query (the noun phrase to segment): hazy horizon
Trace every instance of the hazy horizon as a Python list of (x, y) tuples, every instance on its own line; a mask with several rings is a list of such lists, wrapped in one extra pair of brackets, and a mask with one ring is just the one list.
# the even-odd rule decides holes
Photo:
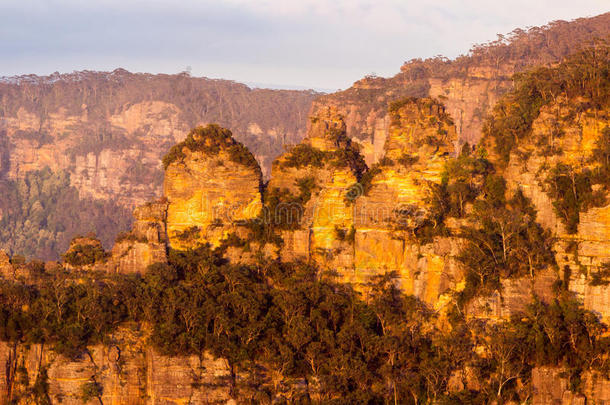
[(397, 0), (303, 0), (288, 3), (278, 0), (224, 0), (216, 2), (187, 0), (178, 5), (165, 0), (121, 2), (117, 0), (104, 0), (84, 5), (72, 0), (34, 0), (27, 3), (7, 0), (0, 5), (0, 51), (4, 57), (0, 76), (63, 73), (84, 70), (111, 71), (120, 67), (133, 72), (162, 73), (178, 73), (190, 67), (192, 75), (238, 81), (254, 87), (310, 89), (329, 91), (346, 88), (366, 74), (393, 76), (405, 60), (441, 55), (452, 58), (469, 51), (472, 45), (496, 39), (496, 34), (509, 32), (516, 28), (542, 25), (557, 19), (569, 20), (602, 14), (608, 10), (606, 0), (586, 0), (578, 4), (566, 1), (545, 1), (534, 3), (517, 0), (496, 4), (475, 0), (463, 2), (451, 1), (441, 5), (426, 1), (408, 4)]

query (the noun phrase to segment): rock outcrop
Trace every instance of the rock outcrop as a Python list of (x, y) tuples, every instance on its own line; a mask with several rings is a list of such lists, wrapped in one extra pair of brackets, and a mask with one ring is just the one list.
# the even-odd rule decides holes
[(384, 157), (379, 164), (365, 172), (360, 153), (346, 135), (346, 126), (341, 115), (332, 107), (320, 111), (313, 117), (308, 136), (303, 143), (274, 162), (271, 179), (266, 196), (281, 196), (280, 204), (271, 206), (273, 216), (283, 220), (299, 218), (299, 223), (286, 224), (282, 233), (284, 244), (281, 254), (282, 260), (307, 259), (325, 268), (337, 270), (343, 280), (357, 285), (370, 281), (373, 276), (394, 272), (398, 274), (403, 290), (435, 305), (439, 296), (457, 282), (459, 274), (454, 258), (459, 250), (459, 241), (454, 238), (440, 237), (423, 244), (414, 237), (414, 229), (431, 220), (432, 190), (440, 184), (446, 161), (453, 155), (457, 137), (454, 125), (439, 102), (431, 99), (405, 99), (393, 106), (392, 128), (383, 148)]
[(164, 199), (160, 201), (148, 203), (134, 210), (134, 223), (130, 231), (119, 235), (112, 250), (112, 263), (110, 271), (125, 274), (144, 273), (149, 265), (156, 263), (166, 263), (168, 242), (167, 235), (167, 203)]
[[(353, 208), (347, 201), (350, 187), (354, 185), (365, 166), (359, 154), (345, 134), (345, 125), (343, 119), (332, 107), (313, 116), (308, 135), (304, 142), (279, 158), (273, 164), (272, 177), (267, 187), (266, 196), (270, 218), (282, 231), (282, 236), (285, 245), (281, 252), (282, 258), (287, 261), (299, 258), (310, 259), (340, 271), (353, 267), (353, 248), (347, 235), (353, 227)], [(343, 234), (343, 238), (338, 237), (338, 232)], [(274, 199), (278, 200), (270, 204)]]
[(109, 255), (104, 249), (100, 241), (93, 235), (84, 237), (79, 236), (72, 239), (69, 248), (63, 256), (64, 258), (64, 264), (68, 270), (72, 270), (83, 269), (89, 271), (103, 271), (107, 270)]
[(451, 258), (457, 253), (459, 244), (455, 238), (437, 237), (428, 242), (417, 240), (415, 230), (429, 222), (435, 227), (431, 206), (434, 200), (433, 190), (440, 185), (446, 161), (452, 157), (457, 136), (454, 125), (441, 104), (431, 99), (404, 100), (393, 105), (391, 113), (392, 126), (384, 147), (384, 156), (372, 170), (373, 176), (369, 184), (365, 184), (362, 196), (355, 201), (357, 220), (355, 226), (355, 262), (354, 271), (355, 279), (361, 279), (385, 272), (395, 272), (399, 274), (403, 290), (435, 305), (440, 294), (456, 281), (457, 270)]
[(11, 279), (14, 275), (14, 271), (13, 267), (10, 262), (10, 258), (4, 251), (0, 251), (0, 273), (4, 279)]
[(262, 208), (261, 189), (262, 178), (260, 169), (252, 154), (242, 145), (233, 139), (231, 132), (214, 125), (199, 127), (190, 132), (185, 142), (175, 145), (165, 159), (166, 169), (164, 187), (164, 196), (168, 201), (167, 216), (167, 230), (171, 247), (181, 249), (201, 241), (216, 246), (231, 233), (236, 232), (241, 223), (258, 217)]
[[(255, 89), (234, 82), (191, 77), (185, 74), (177, 75), (133, 74), (121, 69), (110, 72), (81, 72), (43, 77), (31, 75), (0, 79), (0, 94), (3, 125), (0, 129), (0, 168), (11, 178), (22, 176), (29, 171), (50, 167), (53, 171), (70, 170), (72, 182), (85, 197), (112, 199), (128, 207), (139, 205), (159, 196), (163, 178), (159, 161), (172, 145), (183, 140), (188, 130), (194, 126), (215, 122), (232, 129), (238, 139), (245, 143), (260, 161), (264, 172), (268, 174), (271, 161), (282, 152), (284, 144), (297, 144), (304, 136), (307, 116), (312, 100), (318, 95), (310, 91), (286, 91)], [(30, 95), (38, 101), (30, 103)]]
[[(493, 191), (481, 186), (455, 217), (451, 217), (448, 199), (439, 203), (441, 191), (448, 193), (449, 169), (461, 144), (479, 140), (483, 115), (510, 86), (509, 76), (527, 65), (512, 57), (502, 62), (503, 53), (494, 47), (477, 66), (465, 60), (415, 62), (405, 65), (400, 75), (391, 79), (365, 78), (346, 92), (324, 98), (315, 105), (306, 139), (275, 160), (267, 187), (257, 159), (225, 129), (215, 125), (195, 128), (165, 156), (164, 199), (136, 208), (133, 229), (118, 239), (110, 257), (95, 238), (75, 238), (65, 256), (68, 270), (103, 270), (120, 273), (144, 273), (150, 264), (167, 262), (168, 249), (184, 250), (208, 243), (233, 264), (256, 263), (260, 255), (285, 261), (303, 260), (337, 273), (339, 279), (363, 291), (375, 276), (395, 274), (399, 289), (422, 300), (439, 315), (439, 325), (447, 321), (460, 292), (468, 291), (463, 252), (467, 231), (486, 230), (485, 220), (471, 216)], [(576, 174), (600, 169), (592, 157), (610, 123), (607, 110), (583, 108), (575, 114), (570, 105), (578, 101), (559, 98), (541, 109), (526, 139), (521, 139), (505, 161), (491, 152), (499, 176), (508, 183), (508, 194), (502, 182), (497, 214), (509, 212), (504, 196), (519, 196), (518, 189), (533, 202), (539, 223), (556, 237), (553, 254), (536, 267), (529, 262), (529, 274), (500, 266), (494, 252), (504, 253), (504, 266), (520, 267), (507, 262), (511, 247), (489, 248), (496, 263), (490, 273), (480, 273), (480, 290), (466, 297), (464, 333), (473, 334), (475, 323), (492, 327), (525, 310), (535, 297), (544, 303), (553, 302), (560, 288), (572, 290), (585, 306), (606, 321), (610, 318), (610, 292), (607, 281), (592, 283), (594, 275), (610, 267), (610, 194), (600, 181), (585, 191), (606, 201), (580, 205), (577, 218), (562, 216), (549, 181), (558, 166), (570, 168), (561, 176), (570, 177), (576, 189)], [(36, 402), (36, 384), (46, 383), (48, 399), (58, 403), (165, 404), (225, 402), (229, 400), (229, 362), (208, 355), (168, 357), (150, 349), (148, 325), (132, 323), (111, 334), (106, 345), (91, 346), (79, 359), (68, 359), (40, 345), (0, 344), (0, 388), (10, 403)], [(566, 369), (537, 367), (531, 372), (531, 392), (522, 382), (530, 383), (526, 360), (517, 359), (521, 368), (500, 383), (532, 394), (532, 404), (603, 402), (610, 400), (610, 382), (601, 374), (578, 369), (579, 380), (570, 381)], [(154, 101), (131, 105), (110, 119), (111, 124), (137, 133), (143, 116), (151, 132), (179, 133), (180, 108)], [(103, 150), (93, 156), (75, 158), (85, 170), (80, 187), (95, 189), (109, 185), (118, 174), (111, 171), (113, 152)], [(19, 133), (23, 142), (40, 142), (40, 156), (30, 159), (24, 153), (22, 170), (28, 170), (28, 162), (54, 158), (44, 149), (45, 134), (31, 131), (31, 124)], [(483, 335), (471, 341), (482, 364), (493, 354)], [(5, 278), (15, 277), (15, 268), (6, 255), (0, 254), (0, 271)], [(468, 384), (452, 381), (457, 390), (475, 387), (477, 375), (463, 368)], [(20, 109), (19, 123), (43, 120)], [(53, 130), (68, 131), (67, 117)], [(263, 133), (257, 125), (250, 124), (249, 132)], [(532, 222), (532, 215), (510, 217)], [(540, 229), (537, 225), (523, 231), (535, 233)], [(511, 357), (516, 348), (508, 347), (505, 355)], [(84, 105), (83, 120), (91, 113)], [(436, 96), (412, 98), (408, 94)], [(470, 157), (470, 149), (458, 157)]]

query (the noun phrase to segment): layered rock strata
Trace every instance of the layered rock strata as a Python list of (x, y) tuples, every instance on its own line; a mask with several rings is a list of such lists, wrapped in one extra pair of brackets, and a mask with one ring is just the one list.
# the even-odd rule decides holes
[(240, 224), (259, 216), (262, 207), (261, 192), (261, 171), (256, 161), (250, 152), (232, 138), (230, 131), (213, 126), (195, 128), (188, 136), (186, 141), (175, 146), (169, 154), (176, 158), (167, 162), (164, 185), (164, 195), (168, 202), (167, 215), (167, 228), (169, 244), (172, 248), (183, 249), (199, 242), (209, 243), (215, 247), (231, 233), (237, 232)]

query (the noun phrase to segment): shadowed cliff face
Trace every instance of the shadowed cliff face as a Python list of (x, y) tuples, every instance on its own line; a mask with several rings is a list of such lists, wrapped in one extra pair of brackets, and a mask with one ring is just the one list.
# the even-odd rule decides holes
[[(43, 345), (34, 345), (30, 347), (12, 347), (0, 342), (0, 363), (9, 366), (0, 370), (2, 399), (22, 403), (35, 403), (48, 398), (50, 403), (73, 404), (111, 404), (116, 405), (210, 403), (225, 402), (229, 400), (228, 387), (225, 383), (228, 373), (224, 360), (213, 358), (209, 355), (171, 357), (158, 354), (147, 345), (149, 331), (135, 331), (126, 328), (113, 336), (113, 344), (91, 347), (89, 354), (75, 360), (57, 354)], [(40, 373), (45, 372), (46, 397), (33, 397), (32, 388), (24, 379), (31, 379), (32, 385), (41, 380)]]

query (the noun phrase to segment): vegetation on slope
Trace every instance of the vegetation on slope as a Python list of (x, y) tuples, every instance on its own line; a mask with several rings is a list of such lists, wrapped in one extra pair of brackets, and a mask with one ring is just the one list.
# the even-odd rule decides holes
[[(581, 114), (591, 113), (603, 115), (610, 107), (610, 45), (606, 41), (601, 41), (594, 46), (569, 58), (557, 66), (550, 68), (538, 68), (516, 76), (515, 81), (515, 89), (497, 104), (485, 127), (486, 136), (493, 140), (495, 151), (499, 156), (502, 163), (506, 164), (519, 143), (531, 135), (533, 121), (538, 117), (543, 106), (560, 104), (568, 110), (558, 118), (567, 124), (574, 123)], [(599, 184), (608, 189), (607, 175), (610, 171), (607, 142), (610, 130), (606, 128), (596, 146), (589, 163), (594, 169), (573, 167), (565, 163), (558, 163), (549, 170), (547, 178), (543, 179), (549, 194), (554, 201), (554, 207), (557, 214), (565, 224), (569, 233), (576, 233), (579, 220), (579, 213), (593, 207), (605, 204), (605, 199), (601, 193), (593, 191), (595, 184)], [(555, 147), (554, 138), (562, 137), (561, 128), (562, 124), (558, 123), (556, 129), (536, 140), (540, 154), (557, 155), (563, 153)]]
[(493, 138), (497, 154), (506, 162), (517, 143), (531, 133), (532, 124), (539, 114), (542, 107), (562, 99), (570, 100), (571, 113), (574, 116), (587, 110), (601, 110), (610, 106), (610, 45), (603, 40), (595, 46), (570, 57), (559, 65), (554, 67), (541, 67), (514, 76), (515, 83), (514, 90), (506, 96), (496, 105), (484, 131), (486, 135)]
[[(546, 304), (536, 299), (522, 312), (505, 321), (469, 320), (462, 315), (466, 301), (500, 288), (500, 279), (531, 275), (554, 264), (550, 237), (535, 221), (536, 212), (520, 192), (508, 197), (503, 179), (496, 175), (483, 153), (473, 155), (467, 147), (459, 158), (449, 163), (443, 180), (434, 196), (437, 222), (442, 223), (447, 216), (469, 219), (472, 225), (461, 230), (466, 243), (459, 257), (466, 271), (465, 287), (445, 326), (425, 304), (399, 291), (392, 274), (372, 279), (361, 294), (309, 264), (260, 261), (253, 265), (230, 265), (222, 259), (221, 251), (204, 246), (180, 252), (171, 250), (169, 265), (152, 265), (144, 277), (45, 270), (38, 262), (28, 263), (32, 279), (16, 282), (0, 281), (0, 339), (19, 344), (45, 343), (61, 354), (73, 357), (85, 355), (92, 344), (107, 342), (109, 335), (119, 327), (141, 323), (152, 325), (151, 343), (162, 353), (173, 355), (211, 353), (226, 360), (230, 370), (231, 395), (245, 402), (270, 402), (275, 399), (325, 403), (436, 403), (440, 404), (528, 402), (532, 367), (549, 366), (566, 368), (571, 388), (578, 391), (581, 371), (596, 370), (607, 376), (610, 345), (607, 329), (593, 313), (587, 311), (566, 291), (558, 291), (555, 299)], [(568, 69), (557, 84), (524, 75), (510, 103), (490, 122), (490, 134), (507, 143), (500, 147), (512, 149), (511, 140), (525, 137), (548, 92), (592, 89), (584, 103), (598, 103), (601, 92), (572, 80), (574, 71)], [(556, 209), (567, 211), (566, 222), (585, 206), (591, 186), (579, 183), (573, 196), (566, 194), (564, 180), (570, 173), (559, 166), (553, 179)], [(601, 141), (594, 153), (598, 171), (585, 175), (607, 188), (608, 146)], [(266, 196), (267, 205), (290, 198), (307, 201), (315, 187), (315, 178), (299, 179), (300, 196), (292, 197), (271, 189)], [(194, 136), (182, 146), (212, 152), (228, 145), (197, 141)], [(317, 165), (316, 151), (304, 150), (294, 164)], [(79, 248), (77, 265), (96, 261), (96, 251)], [(467, 372), (476, 383), (453, 387), (451, 381)], [(238, 148), (234, 154), (236, 161), (249, 165), (251, 158)], [(87, 398), (100, 397), (99, 387), (89, 387), (81, 393)], [(167, 165), (182, 157), (182, 147), (171, 151)], [(341, 238), (349, 238), (346, 230), (336, 229)], [(547, 75), (553, 69), (540, 69), (537, 74)], [(242, 244), (235, 235), (230, 243)], [(606, 275), (599, 274), (601, 284)]]
[(349, 168), (358, 177), (367, 170), (366, 164), (356, 144), (352, 143), (349, 139), (345, 138), (344, 132), (343, 135), (344, 139), (338, 138), (337, 142), (340, 146), (337, 150), (331, 151), (324, 151), (306, 144), (300, 144), (291, 149), (285, 157), (285, 160), (281, 162), (282, 167), (299, 169), (304, 167), (321, 168), (328, 164), (337, 168)]
[(80, 199), (78, 190), (70, 185), (69, 175), (64, 172), (53, 173), (49, 168), (39, 171), (29, 172), (24, 178), (17, 180), (6, 180), (0, 183), (0, 214), (0, 249), (12, 254), (19, 254), (30, 257), (48, 260), (59, 260), (59, 252), (65, 252), (74, 236), (96, 231), (105, 247), (110, 247), (119, 231), (128, 228), (132, 220), (130, 211), (116, 205), (110, 201)]
[(110, 115), (121, 113), (125, 106), (153, 100), (170, 103), (178, 107), (181, 120), (190, 128), (202, 122), (217, 122), (224, 127), (233, 128), (237, 139), (243, 142), (257, 155), (269, 155), (271, 159), (282, 153), (283, 145), (271, 137), (252, 136), (247, 129), (255, 122), (265, 135), (273, 130), (295, 137), (288, 141), (295, 143), (304, 133), (310, 103), (318, 95), (311, 91), (251, 89), (244, 85), (230, 81), (191, 77), (186, 74), (170, 75), (134, 74), (121, 69), (110, 72), (85, 71), (62, 75), (56, 74), (45, 77), (31, 75), (0, 80), (0, 108), (3, 116), (15, 116), (20, 107), (38, 116), (44, 124), (48, 115), (61, 109), (68, 114), (80, 116), (86, 105), (87, 121), (92, 124), (90, 128), (77, 129), (74, 133), (82, 140), (80, 148), (75, 151), (79, 154), (91, 152), (94, 145), (118, 138), (122, 135), (111, 132)]
[(459, 295), (459, 302), (463, 304), (477, 295), (484, 295), (501, 289), (501, 279), (529, 276), (533, 278), (537, 272), (555, 266), (555, 259), (552, 250), (553, 239), (550, 232), (544, 230), (536, 221), (536, 213), (529, 200), (519, 191), (508, 200), (505, 196), (505, 188), (503, 179), (498, 177), (489, 177), (486, 183), (483, 198), (476, 201), (471, 217), (475, 225), (462, 228), (462, 236), (466, 245), (461, 251), (458, 258), (464, 265), (465, 273), (465, 288)]
[[(361, 118), (351, 123), (356, 129), (349, 135), (361, 138), (373, 135), (366, 122), (371, 113), (380, 118), (384, 116), (388, 103), (396, 99), (406, 97), (430, 97), (430, 79), (448, 80), (454, 78), (465, 78), (470, 75), (475, 80), (479, 79), (481, 73), (487, 73), (500, 80), (508, 80), (513, 72), (519, 72), (538, 65), (548, 65), (559, 62), (566, 57), (581, 50), (595, 38), (606, 38), (610, 33), (610, 12), (596, 17), (580, 19), (568, 22), (564, 21), (555, 21), (543, 27), (532, 27), (527, 30), (517, 29), (506, 35), (499, 35), (498, 40), (475, 46), (468, 53), (453, 60), (440, 56), (427, 59), (414, 59), (406, 62), (401, 68), (401, 72), (390, 78), (383, 78), (372, 75), (364, 78), (349, 89), (320, 97), (316, 104), (349, 106), (350, 114)], [(485, 111), (479, 111), (481, 119)]]
[[(302, 263), (261, 262), (252, 266), (228, 265), (218, 253), (202, 246), (188, 251), (171, 251), (169, 265), (154, 264), (144, 277), (45, 270), (32, 264), (32, 278), (26, 283), (0, 282), (0, 336), (2, 340), (21, 344), (42, 343), (69, 357), (85, 355), (89, 345), (106, 342), (116, 327), (142, 321), (152, 325), (151, 342), (159, 352), (171, 355), (199, 354), (204, 350), (227, 360), (230, 372), (231, 395), (244, 401), (269, 402), (273, 397), (320, 403), (444, 403), (483, 403), (493, 400), (523, 400), (529, 395), (527, 387), (533, 367), (547, 365), (568, 367), (577, 381), (578, 371), (592, 368), (607, 372), (606, 356), (610, 339), (604, 336), (605, 326), (564, 293), (548, 305), (535, 300), (526, 311), (503, 323), (468, 321), (456, 310), (450, 313), (451, 328), (441, 327), (434, 313), (417, 299), (405, 295), (397, 289), (392, 274), (372, 279), (363, 296), (328, 274)], [(451, 377), (468, 367), (479, 385), (476, 389), (450, 389)]]
[(162, 160), (165, 170), (173, 163), (181, 160), (186, 157), (183, 150), (185, 147), (192, 152), (202, 152), (208, 155), (217, 155), (222, 152), (228, 154), (230, 160), (234, 162), (253, 169), (260, 172), (260, 168), (257, 161), (249, 150), (242, 144), (234, 140), (230, 130), (223, 128), (216, 124), (211, 124), (204, 127), (200, 126), (191, 130), (184, 141), (174, 145)]

